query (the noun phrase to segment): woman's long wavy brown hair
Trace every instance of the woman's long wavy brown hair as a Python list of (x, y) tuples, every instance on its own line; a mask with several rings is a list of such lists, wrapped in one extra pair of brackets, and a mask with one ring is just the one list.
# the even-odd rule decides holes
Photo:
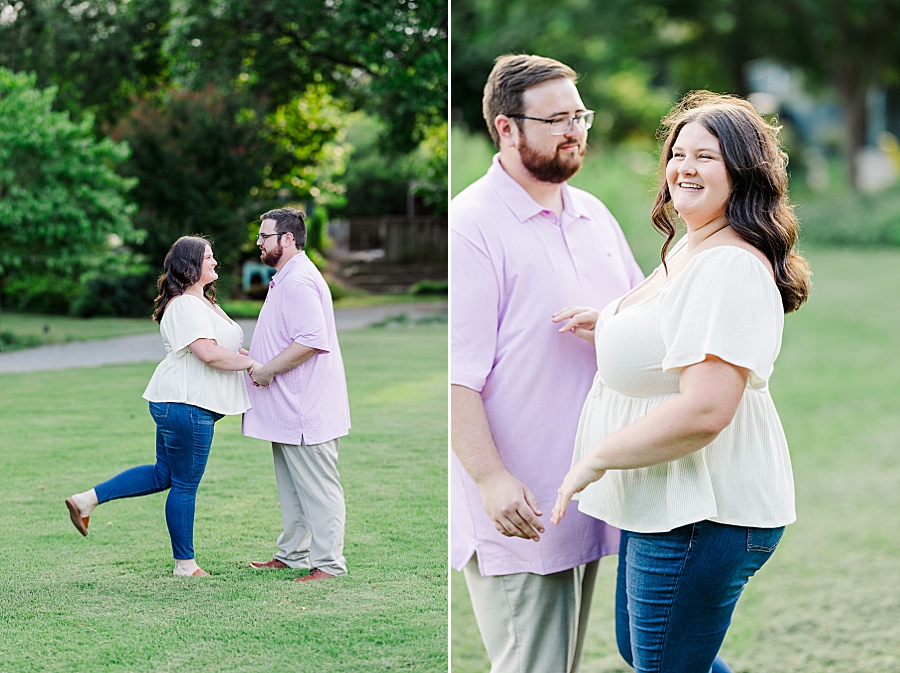
[(728, 223), (739, 236), (762, 252), (771, 263), (785, 313), (797, 310), (808, 297), (810, 286), (810, 272), (806, 260), (794, 251), (798, 235), (798, 223), (788, 197), (787, 156), (781, 148), (778, 136), (781, 127), (769, 123), (758, 114), (749, 102), (736, 97), (704, 91), (695, 91), (688, 94), (663, 119), (659, 136), (663, 141), (660, 163), (659, 189), (652, 210), (651, 219), (655, 228), (667, 237), (660, 254), (664, 265), (667, 251), (675, 236), (677, 215), (673, 207), (665, 173), (675, 139), (687, 123), (700, 123), (718, 139), (726, 168), (732, 181), (732, 189), (726, 205), (725, 217)]
[[(164, 261), (164, 271), (157, 281), (159, 294), (155, 299), (153, 320), (160, 323), (166, 308), (173, 299), (183, 294), (187, 288), (199, 281), (202, 271), (202, 266), (206, 248), (211, 243), (201, 236), (185, 236), (178, 239), (169, 250)], [(216, 304), (216, 290), (214, 282), (203, 286), (204, 294)]]

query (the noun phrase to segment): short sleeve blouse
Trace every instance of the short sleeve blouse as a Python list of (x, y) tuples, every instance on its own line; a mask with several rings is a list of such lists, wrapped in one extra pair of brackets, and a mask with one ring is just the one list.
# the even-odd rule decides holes
[(188, 346), (198, 339), (213, 339), (220, 346), (237, 353), (243, 344), (243, 330), (237, 323), (220, 315), (201, 299), (185, 293), (169, 302), (161, 320), (160, 329), (167, 356), (157, 367), (143, 395), (144, 399), (154, 402), (176, 402), (189, 404), (222, 414), (240, 414), (251, 408), (242, 371), (221, 371), (208, 366), (196, 357)]
[(576, 497), (581, 511), (633, 532), (663, 532), (690, 523), (707, 519), (721, 523), (755, 527), (778, 527), (795, 521), (794, 488), (787, 442), (767, 384), (780, 349), (784, 317), (780, 294), (766, 266), (750, 252), (734, 246), (720, 246), (698, 253), (677, 276), (649, 297), (616, 313), (620, 298), (603, 309), (596, 328), (597, 375), (582, 411), (573, 459), (574, 463), (604, 437), (638, 420), (668, 398), (679, 393), (679, 371), (712, 355), (751, 372), (733, 421), (707, 447), (672, 462), (630, 470), (612, 470)]

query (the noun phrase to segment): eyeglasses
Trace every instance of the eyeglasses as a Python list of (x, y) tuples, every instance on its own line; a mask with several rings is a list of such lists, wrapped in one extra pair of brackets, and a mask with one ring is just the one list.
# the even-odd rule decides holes
[(256, 240), (257, 244), (261, 242), (264, 243), (267, 238), (274, 236), (282, 236), (285, 232), (277, 233), (265, 234), (259, 234)]
[(524, 115), (507, 115), (511, 118), (534, 120), (549, 124), (550, 128), (550, 134), (558, 136), (565, 135), (571, 132), (576, 123), (580, 131), (586, 131), (592, 127), (595, 111), (585, 111), (579, 115), (552, 119), (537, 118)]

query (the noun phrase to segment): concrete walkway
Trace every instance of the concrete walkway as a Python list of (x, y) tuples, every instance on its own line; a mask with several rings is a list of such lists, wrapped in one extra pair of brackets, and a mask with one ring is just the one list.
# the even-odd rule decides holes
[[(159, 333), (151, 333), (84, 342), (74, 342), (0, 354), (0, 374), (91, 367), (106, 365), (161, 361), (166, 355)], [(393, 316), (404, 315), (411, 320), (425, 318), (447, 310), (446, 301), (410, 304), (398, 304), (352, 309), (335, 309), (335, 318), (338, 332), (364, 328)], [(256, 320), (237, 320), (244, 331), (244, 346), (250, 343)]]

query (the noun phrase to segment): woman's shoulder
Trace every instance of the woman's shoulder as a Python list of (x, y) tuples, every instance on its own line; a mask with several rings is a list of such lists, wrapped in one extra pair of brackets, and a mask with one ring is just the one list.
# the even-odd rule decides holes
[(688, 261), (686, 267), (681, 275), (688, 277), (694, 275), (710, 273), (715, 273), (723, 278), (745, 279), (751, 277), (762, 277), (767, 278), (774, 284), (774, 273), (771, 264), (762, 252), (748, 243), (743, 242), (739, 244), (730, 243), (713, 246), (698, 252)]
[(171, 299), (166, 306), (166, 308), (161, 320), (170, 323), (174, 321), (185, 322), (202, 321), (211, 316), (211, 312), (202, 299), (187, 293), (184, 293)]

